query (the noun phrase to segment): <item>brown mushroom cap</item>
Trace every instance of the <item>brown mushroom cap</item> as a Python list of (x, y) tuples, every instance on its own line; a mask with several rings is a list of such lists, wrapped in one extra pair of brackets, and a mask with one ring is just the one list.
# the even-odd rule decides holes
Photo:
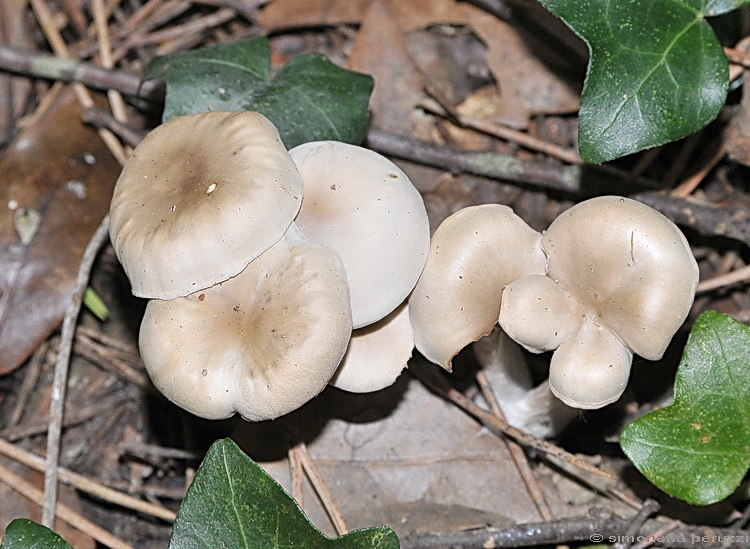
[(276, 418), (297, 408), (315, 396), (325, 387), (344, 355), (351, 335), (351, 312), (347, 284), (341, 260), (335, 252), (303, 237), (292, 225), (283, 238), (246, 267), (240, 274), (205, 290), (172, 300), (153, 300), (148, 303), (140, 332), (139, 345), (144, 364), (154, 384), (167, 398), (195, 415), (210, 419), (226, 418), (237, 412), (250, 422)]
[(504, 288), (509, 283), (527, 274), (544, 274), (546, 261), (540, 245), (541, 234), (533, 230), (507, 206), (488, 204), (462, 209), (444, 220), (433, 235), (427, 264), (409, 300), (410, 314), (415, 336), (416, 348), (428, 359), (450, 371), (452, 359), (463, 347), (489, 333), (497, 322)]
[(334, 141), (309, 142), (289, 150), (303, 177), (304, 198), (296, 223), (307, 237), (332, 247), (342, 258), (350, 286), (354, 327), (358, 328), (376, 322), (395, 309), (411, 292), (424, 266), (429, 248), (429, 223), (423, 200), (405, 173), (388, 159), (368, 149)]
[(294, 163), (284, 147), (273, 124), (260, 114), (246, 111), (237, 112), (215, 111), (174, 118), (150, 132), (136, 148), (126, 162), (115, 187), (110, 210), (110, 236), (117, 255), (131, 283), (134, 295), (142, 297), (168, 299), (189, 294), (236, 275), (253, 259), (280, 239), (298, 211), (302, 200), (302, 181)]

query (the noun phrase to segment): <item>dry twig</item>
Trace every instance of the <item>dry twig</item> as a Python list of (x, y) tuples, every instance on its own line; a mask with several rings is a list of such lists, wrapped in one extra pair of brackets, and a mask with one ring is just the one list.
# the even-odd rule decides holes
[(341, 536), (349, 531), (338, 506), (335, 501), (327, 485), (317, 469), (308, 451), (304, 442), (299, 442), (291, 451), (295, 453), (296, 457), (324, 507), (337, 533)]
[[(536, 477), (529, 463), (525, 452), (521, 446), (514, 440), (505, 438), (506, 444), (516, 467), (536, 507), (540, 517), (544, 520), (551, 520), (555, 518), (552, 510), (546, 500)], [(499, 405), (486, 374), (483, 370), (478, 370), (475, 374), (476, 379), (484, 399), (489, 404), (491, 412), (504, 422), (505, 418)]]
[(508, 436), (523, 446), (534, 448), (545, 454), (553, 456), (583, 470), (604, 478), (615, 479), (613, 475), (596, 467), (580, 457), (571, 454), (559, 447), (547, 441), (538, 439), (527, 433), (510, 425), (504, 420), (478, 406), (468, 397), (452, 387), (435, 372), (431, 372), (427, 369), (415, 365), (409, 370), (428, 387), (479, 420), (488, 430), (501, 437)]
[[(55, 513), (59, 518), (108, 547), (115, 549), (133, 549), (133, 547), (99, 526), (90, 521), (62, 503), (56, 503)], [(0, 481), (19, 493), (34, 503), (41, 506), (46, 504), (46, 495), (29, 483), (5, 467), (0, 466)]]

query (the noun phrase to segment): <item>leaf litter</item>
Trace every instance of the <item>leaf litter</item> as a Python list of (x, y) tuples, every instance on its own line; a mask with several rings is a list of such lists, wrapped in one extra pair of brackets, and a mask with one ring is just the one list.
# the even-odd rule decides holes
[[(103, 324), (84, 311), (80, 322), (96, 339), (74, 358), (61, 464), (120, 489), (176, 508), (198, 460), (167, 452), (179, 448), (199, 457), (218, 436), (231, 434), (293, 493), (297, 474), (286, 456), (294, 442), (303, 439), (351, 528), (386, 521), (403, 534), (416, 530), (468, 529), (540, 521), (540, 515), (503, 442), (451, 404), (439, 399), (407, 372), (391, 389), (362, 398), (329, 388), (306, 408), (270, 424), (247, 424), (233, 420), (209, 424), (186, 415), (135, 384), (142, 372), (133, 341), (142, 304), (131, 297), (109, 249), (104, 250), (91, 279), (112, 310), (110, 320)], [(537, 154), (519, 143), (455, 126), (450, 109), (521, 131), (559, 147), (574, 148), (580, 84), (585, 66), (585, 47), (553, 18), (539, 19), (544, 12), (524, 12), (507, 22), (467, 2), (410, 0), (281, 0), (248, 3), (247, 10), (203, 5), (165, 1), (138, 3), (139, 10), (120, 9), (109, 21), (117, 69), (137, 75), (153, 56), (236, 40), (249, 33), (271, 32), (272, 59), (279, 61), (316, 50), (350, 69), (373, 74), (376, 84), (371, 103), (373, 127), (394, 134), (471, 150), (491, 150), (527, 159)], [(27, 393), (19, 390), (33, 363), (32, 352), (57, 340), (46, 341), (59, 323), (83, 247), (105, 210), (118, 170), (113, 160), (101, 166), (98, 137), (78, 123), (80, 114), (73, 105), (52, 107), (47, 116), (68, 114), (62, 123), (32, 117), (3, 153), (3, 173), (32, 172), (22, 194), (5, 194), (2, 201), (5, 278), (17, 271), (5, 284), (1, 345), (8, 344), (1, 388), (6, 409), (17, 405), (20, 394), (26, 409), (17, 424), (1, 426), (6, 437), (14, 427), (16, 443), (41, 454), (51, 361), (40, 352), (38, 379)], [(570, 203), (569, 197), (550, 197), (543, 191), (434, 168), (404, 159), (399, 161), (425, 196), (433, 228), (453, 211), (471, 204), (494, 202), (510, 203), (533, 227), (542, 228)], [(678, 359), (671, 355), (653, 377), (637, 370), (628, 402), (584, 417), (557, 441), (569, 450), (596, 457), (613, 473), (628, 469), (625, 461), (614, 453), (618, 423), (637, 415), (667, 394)], [(587, 481), (572, 481), (555, 461), (540, 460), (532, 452), (530, 461), (549, 505), (556, 517), (579, 516), (598, 505), (625, 516), (650, 488), (639, 481), (617, 486), (621, 498), (582, 488)], [(81, 509), (136, 547), (165, 547), (170, 526), (85, 497)], [(671, 170), (681, 179), (702, 167), (703, 161), (681, 153), (682, 143), (617, 167), (658, 179)], [(81, 33), (80, 21), (92, 22), (77, 2), (48, 2), (73, 49), (85, 58), (97, 51), (96, 37)], [(731, 183), (731, 171), (727, 168), (702, 188), (700, 198), (712, 204), (749, 204), (746, 194)], [(705, 273), (719, 275), (744, 262), (729, 245), (695, 246)], [(740, 286), (721, 294), (708, 296), (697, 304), (750, 320), (750, 302)], [(326, 511), (308, 484), (296, 492), (314, 523), (325, 531), (333, 532)], [(38, 228), (24, 247), (12, 218), (19, 206), (41, 214)], [(463, 391), (473, 391), (475, 361), (469, 350), (461, 356), (451, 382)], [(68, 156), (43, 150), (10, 161), (28, 133), (51, 148), (65, 146)], [(699, 514), (700, 523), (725, 524), (737, 513), (731, 504), (721, 503)], [(141, 131), (156, 123), (158, 115), (135, 101), (128, 122)], [(41, 83), (22, 92), (33, 106), (53, 92)], [(33, 17), (21, 18), (10, 3), (4, 7), (25, 22), (28, 37), (38, 33)], [(666, 517), (689, 520), (689, 512), (678, 505)], [(544, 364), (531, 358), (532, 372), (544, 378)], [(422, 107), (434, 100), (444, 109), (440, 116)], [(37, 39), (29, 45), (43, 53), (47, 47)], [(709, 131), (702, 137), (712, 143), (717, 138)], [(48, 170), (40, 159), (55, 159)], [(6, 324), (17, 338), (6, 337)], [(87, 153), (98, 161), (86, 164)]]

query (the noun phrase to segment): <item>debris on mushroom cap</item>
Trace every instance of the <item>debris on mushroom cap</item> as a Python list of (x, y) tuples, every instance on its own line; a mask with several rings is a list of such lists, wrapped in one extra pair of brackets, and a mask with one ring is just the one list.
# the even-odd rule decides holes
[(495, 204), (487, 204), (462, 209), (444, 220), (433, 235), (427, 264), (409, 300), (410, 314), (415, 336), (416, 348), (428, 359), (450, 371), (452, 359), (463, 347), (489, 333), (498, 320), (503, 290), (507, 284), (523, 276), (531, 274), (544, 274), (546, 261), (540, 245), (542, 235), (531, 228), (508, 207)]
[[(542, 245), (547, 255), (547, 275), (549, 282), (521, 279), (505, 288), (499, 323), (509, 335), (533, 352), (556, 349), (550, 365), (550, 385), (554, 393), (569, 405), (584, 408), (597, 408), (616, 401), (626, 387), (633, 353), (653, 361), (661, 358), (673, 336), (685, 320), (692, 305), (698, 281), (698, 265), (683, 234), (670, 220), (646, 205), (630, 199), (613, 196), (605, 196), (584, 201), (566, 211), (553, 222), (542, 238)], [(531, 305), (537, 314), (530, 314)]]
[(401, 373), (406, 368), (414, 347), (413, 334), (406, 301), (387, 316), (373, 324), (354, 330), (352, 337), (343, 360), (329, 383), (337, 388), (351, 392), (360, 393), (377, 391), (393, 384)]
[(411, 292), (424, 266), (429, 248), (429, 223), (423, 200), (405, 173), (389, 160), (365, 148), (333, 141), (321, 141), (302, 144), (290, 150), (290, 154), (296, 163), (303, 179), (304, 197), (301, 209), (295, 221), (307, 237), (332, 247), (342, 258), (350, 286), (354, 327), (358, 328), (378, 321), (396, 308)]
[(253, 259), (281, 238), (297, 213), (302, 202), (302, 183), (300, 174), (281, 141), (274, 125), (259, 113), (215, 111), (174, 118), (150, 132), (136, 148), (126, 162), (115, 188), (110, 210), (110, 236), (117, 255), (131, 283), (133, 294), (142, 297), (168, 299), (185, 295), (210, 286), (237, 274)]
[(195, 415), (210, 419), (226, 418), (237, 412), (246, 420), (255, 421), (276, 418), (297, 408), (315, 396), (326, 386), (346, 351), (352, 328), (348, 288), (341, 260), (333, 250), (304, 238), (292, 225), (283, 238), (246, 267), (240, 274), (208, 289), (173, 300), (153, 300), (148, 303), (140, 331), (139, 344), (144, 364), (154, 384), (167, 398)]

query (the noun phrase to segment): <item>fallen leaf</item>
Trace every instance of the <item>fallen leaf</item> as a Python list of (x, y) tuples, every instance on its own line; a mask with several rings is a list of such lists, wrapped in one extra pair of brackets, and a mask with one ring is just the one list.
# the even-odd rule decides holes
[(407, 54), (403, 32), (398, 26), (395, 13), (387, 3), (375, 0), (369, 6), (349, 57), (349, 68), (371, 75), (375, 81), (370, 103), (372, 113), (371, 126), (385, 129), (398, 134), (407, 135), (414, 134), (426, 138), (415, 126), (419, 124), (417, 117), (416, 106), (424, 96), (422, 78)]
[[(531, 115), (538, 114), (554, 114), (574, 112), (579, 106), (578, 90), (572, 88), (564, 77), (536, 54), (542, 50), (543, 37), (522, 30), (522, 25), (507, 23), (471, 5), (453, 0), (374, 0), (353, 2), (324, 0), (308, 3), (301, 10), (299, 0), (276, 0), (263, 11), (260, 18), (261, 25), (268, 31), (291, 27), (342, 24), (360, 24), (349, 62), (349, 68), (368, 72), (376, 78), (373, 106), (375, 116), (398, 117), (392, 111), (414, 111), (419, 100), (414, 98), (414, 67), (405, 52), (403, 34), (436, 25), (454, 25), (465, 26), (474, 32), (487, 47), (487, 64), (498, 85), (498, 100), (502, 106), (495, 118), (518, 129), (526, 126)], [(380, 97), (378, 81), (387, 82), (387, 87), (404, 91), (404, 97)], [(382, 102), (390, 113), (381, 115), (379, 106)], [(382, 125), (384, 129), (395, 132), (400, 128)], [(543, 10), (533, 17), (549, 16)], [(417, 91), (425, 87), (423, 81)]]
[[(3, 175), (0, 185), (0, 374), (4, 374), (19, 366), (60, 323), (71, 297), (83, 250), (108, 209), (113, 186), (119, 172), (119, 166), (93, 129), (82, 124), (79, 106), (69, 88), (63, 88), (48, 109), (23, 131), (0, 158), (0, 171)], [(20, 209), (23, 217), (39, 215), (37, 228), (24, 234), (25, 245), (20, 239), (18, 220)]]
[(272, 1), (261, 13), (257, 23), (268, 30), (282, 28), (307, 26), (349, 24), (359, 22), (364, 11), (372, 0), (306, 0), (302, 2), (298, 0), (285, 1)]

